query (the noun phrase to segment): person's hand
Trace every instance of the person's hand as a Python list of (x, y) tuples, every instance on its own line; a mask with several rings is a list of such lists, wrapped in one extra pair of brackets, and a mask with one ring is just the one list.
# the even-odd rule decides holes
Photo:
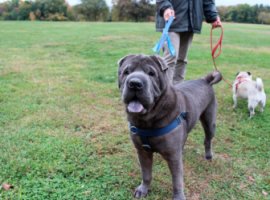
[(168, 21), (171, 16), (175, 16), (175, 13), (173, 9), (169, 8), (165, 10), (163, 16), (165, 21)]
[(212, 28), (222, 27), (222, 24), (219, 16), (218, 16), (215, 22), (212, 23)]

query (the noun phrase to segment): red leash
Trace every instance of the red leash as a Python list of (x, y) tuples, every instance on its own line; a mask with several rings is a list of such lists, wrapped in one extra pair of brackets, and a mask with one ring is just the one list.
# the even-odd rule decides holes
[[(222, 50), (223, 33), (224, 33), (223, 27), (222, 26), (218, 28), (222, 29), (221, 30), (221, 32), (220, 37), (214, 47), (213, 44), (213, 30), (216, 29), (212, 27), (211, 30), (210, 37), (211, 53), (213, 64), (216, 71), (220, 71), (217, 68), (216, 62), (216, 58), (221, 54)], [(232, 84), (228, 83), (230, 82), (228, 81), (222, 76), (222, 78), (226, 83), (232, 87)]]
[[(219, 27), (221, 28), (221, 32), (220, 37), (218, 41), (213, 48), (213, 32), (214, 28), (212, 26), (210, 36), (211, 52), (213, 63), (216, 70), (218, 71), (217, 68), (215, 60), (221, 53), (222, 52), (222, 48), (223, 34), (223, 27)], [(218, 52), (216, 51), (219, 50)]]

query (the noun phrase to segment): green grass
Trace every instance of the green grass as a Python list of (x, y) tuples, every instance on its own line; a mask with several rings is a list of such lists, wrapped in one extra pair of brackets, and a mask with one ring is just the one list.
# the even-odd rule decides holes
[[(8, 200), (19, 199), (65, 199), (120, 200), (132, 199), (132, 191), (140, 182), (140, 171), (135, 149), (129, 139), (127, 124), (117, 85), (117, 61), (127, 54), (137, 53), (152, 54), (151, 49), (160, 36), (154, 29), (154, 23), (86, 23), (16, 22), (0, 22), (0, 183), (10, 183), (15, 187), (9, 191), (0, 190), (0, 199)], [(204, 160), (202, 128), (198, 125), (191, 133), (185, 147), (184, 163), (185, 192), (188, 199), (221, 200), (234, 199), (253, 200), (270, 199), (270, 114), (268, 102), (264, 113), (257, 112), (253, 119), (248, 119), (247, 103), (243, 100), (235, 112), (232, 108), (232, 91), (224, 81), (215, 86), (219, 106), (216, 136), (214, 140), (215, 157), (211, 163)], [(217, 60), (218, 67), (228, 81), (232, 82), (237, 71), (251, 71), (255, 77), (263, 77), (266, 93), (270, 94), (270, 27), (260, 25), (224, 24), (224, 38), (222, 55)], [(201, 77), (213, 69), (210, 53), (209, 36), (210, 26), (205, 24), (201, 35), (196, 35), (189, 54), (189, 65), (187, 71), (187, 80)], [(171, 198), (172, 187), (170, 174), (166, 164), (160, 156), (156, 155), (152, 188), (147, 200), (162, 200)], [(267, 191), (268, 195), (262, 193)]]

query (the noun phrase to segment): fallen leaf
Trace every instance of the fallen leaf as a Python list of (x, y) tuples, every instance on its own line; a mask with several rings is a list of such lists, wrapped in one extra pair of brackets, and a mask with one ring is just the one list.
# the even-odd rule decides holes
[(2, 186), (3, 189), (7, 191), (8, 190), (12, 189), (13, 187), (13, 185), (7, 183), (3, 183)]
[(200, 194), (196, 193), (195, 194), (194, 193), (190, 199), (193, 200), (199, 200), (200, 198)]
[(247, 187), (247, 185), (242, 183), (241, 182), (240, 187), (241, 190)]
[(128, 175), (132, 177), (136, 177), (136, 173), (132, 172), (128, 173)]
[(251, 182), (255, 182), (255, 180), (252, 176), (248, 176), (248, 180)]
[(269, 194), (263, 190), (262, 193), (265, 197), (266, 196)]
[(229, 155), (227, 154), (223, 154), (223, 157), (226, 159), (230, 158), (229, 157)]

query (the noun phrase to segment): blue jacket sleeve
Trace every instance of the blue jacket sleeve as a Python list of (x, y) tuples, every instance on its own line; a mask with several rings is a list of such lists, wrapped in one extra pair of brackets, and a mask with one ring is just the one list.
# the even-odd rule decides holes
[(216, 21), (218, 14), (215, 4), (214, 0), (203, 0), (203, 6), (204, 14), (206, 21), (206, 22), (211, 23), (215, 21)]
[(163, 17), (164, 11), (168, 8), (172, 8), (173, 10), (173, 7), (169, 0), (156, 0), (157, 9), (157, 13), (162, 17)]

